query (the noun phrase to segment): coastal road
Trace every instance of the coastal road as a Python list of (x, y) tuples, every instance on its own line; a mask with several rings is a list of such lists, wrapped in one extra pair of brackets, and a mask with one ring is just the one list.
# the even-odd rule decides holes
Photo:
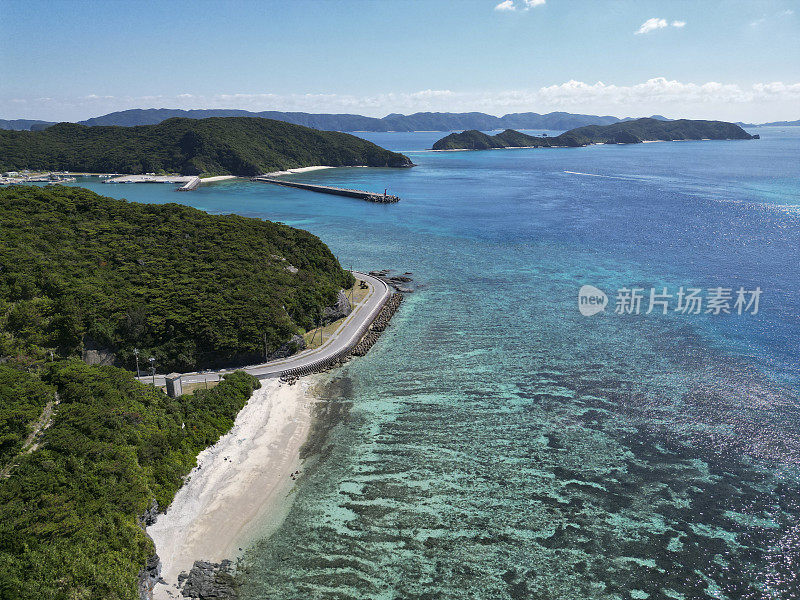
[[(213, 371), (184, 373), (180, 376), (182, 385), (218, 380), (225, 374), (238, 370), (242, 370), (261, 379), (279, 377), (282, 372), (291, 369), (313, 366), (332, 358), (339, 353), (354, 346), (378, 314), (391, 293), (389, 286), (383, 281), (363, 273), (352, 271), (358, 280), (365, 281), (370, 288), (365, 298), (354, 306), (352, 312), (343, 321), (332, 335), (319, 347), (303, 351), (286, 358), (255, 365), (232, 369)], [(166, 386), (165, 375), (156, 374), (154, 378), (148, 375), (138, 378), (144, 383), (153, 383), (157, 386)]]

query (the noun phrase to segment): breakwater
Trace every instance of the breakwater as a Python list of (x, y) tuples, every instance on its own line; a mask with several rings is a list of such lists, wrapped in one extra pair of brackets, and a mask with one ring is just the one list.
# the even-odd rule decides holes
[(181, 184), (175, 191), (190, 191), (195, 189), (201, 184), (201, 179), (197, 176), (183, 176), (173, 175), (163, 176), (157, 175), (145, 174), (143, 175), (124, 175), (106, 179), (101, 183), (108, 184), (123, 184), (146, 183), (154, 183)]
[(256, 181), (322, 193), (351, 197), (378, 203), (394, 203), (399, 202), (400, 198), (398, 196), (386, 194), (386, 190), (383, 194), (366, 191), (304, 183), (289, 181), (272, 177), (264, 176), (252, 177), (252, 181)]
[(300, 377), (323, 371), (343, 364), (352, 356), (364, 356), (375, 343), (388, 326), (391, 319), (398, 309), (403, 300), (403, 294), (395, 293), (386, 299), (381, 309), (372, 322), (365, 322), (355, 344), (345, 348), (333, 355), (314, 363), (300, 367), (287, 370), (280, 373), (282, 381), (293, 381)]

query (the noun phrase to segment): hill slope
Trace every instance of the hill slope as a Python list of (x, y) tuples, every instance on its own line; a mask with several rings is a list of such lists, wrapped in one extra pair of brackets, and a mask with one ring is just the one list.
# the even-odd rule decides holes
[(156, 506), (165, 509), (196, 462), (197, 454), (230, 430), (237, 414), (260, 383), (257, 379), (240, 371), (229, 375), (217, 387), (172, 399), (160, 390), (136, 381), (132, 373), (113, 367), (93, 367), (76, 360), (50, 362), (37, 373), (0, 364), (0, 393), (9, 381), (16, 385), (5, 390), (14, 410), (25, 411), (57, 396), (60, 401), (35, 448), (9, 458), (0, 456), (0, 466), (10, 477), (0, 477), (0, 597), (9, 600), (139, 600), (137, 576), (154, 553), (153, 543), (144, 531), (144, 516)]
[(351, 135), (335, 132), (327, 132), (268, 119), (244, 117), (197, 119), (176, 118), (154, 125), (135, 127), (91, 127), (75, 124), (61, 123), (40, 131), (0, 131), (0, 170), (19, 169), (130, 173), (161, 172), (179, 172), (185, 174), (200, 174), (252, 176), (271, 171), (315, 165), (346, 166), (405, 167), (413, 165), (408, 158)]
[(297, 333), (310, 329), (325, 307), (335, 303), (339, 289), (349, 287), (353, 275), (343, 270), (328, 248), (313, 234), (276, 223), (233, 215), (217, 216), (178, 204), (148, 205), (106, 198), (82, 188), (17, 186), (0, 191), (0, 357), (24, 357), (32, 362), (50, 356), (78, 356), (90, 348), (115, 355), (115, 364), (135, 369), (133, 348), (139, 348), (144, 359), (154, 355), (159, 372), (185, 371), (214, 366), (260, 362), (266, 352), (274, 352)]
[(665, 121), (649, 118), (645, 118), (602, 126), (594, 125), (572, 129), (556, 137), (541, 137), (531, 136), (512, 130), (508, 130), (493, 136), (474, 130), (451, 134), (437, 141), (433, 146), (433, 150), (444, 150), (467, 149), (473, 150), (515, 147), (576, 147), (596, 143), (638, 143), (646, 141), (697, 140), (706, 139), (757, 139), (758, 135), (753, 137), (736, 124), (718, 121), (686, 120)]

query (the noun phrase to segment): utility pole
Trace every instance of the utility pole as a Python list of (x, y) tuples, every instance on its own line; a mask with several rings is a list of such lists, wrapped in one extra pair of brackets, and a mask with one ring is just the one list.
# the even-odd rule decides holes
[(315, 326), (313, 330), (312, 337), (309, 343), (309, 348), (313, 348), (313, 343), (316, 336), (317, 328), (317, 321), (315, 317), (314, 322), (314, 326)]
[(264, 341), (264, 360), (266, 363), (267, 359), (267, 336), (266, 331), (263, 335)]
[(153, 357), (150, 357), (149, 360), (150, 364), (150, 368), (152, 376), (152, 383), (155, 388), (155, 360), (157, 360)]
[(139, 350), (138, 348), (134, 348), (133, 352), (134, 352), (136, 363), (137, 378), (141, 377), (140, 376), (139, 361), (138, 362), (139, 354)]
[[(350, 290), (349, 296), (349, 300), (352, 308), (352, 306), (353, 296), (355, 288), (355, 280), (354, 278), (354, 282)], [(351, 265), (350, 271), (352, 274), (352, 263)]]

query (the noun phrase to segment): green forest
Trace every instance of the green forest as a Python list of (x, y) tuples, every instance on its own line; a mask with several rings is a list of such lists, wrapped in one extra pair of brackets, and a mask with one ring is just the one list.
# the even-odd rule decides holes
[(15, 186), (0, 191), (0, 344), (0, 355), (33, 364), (54, 357), (80, 356), (89, 349), (115, 355), (115, 365), (135, 369), (134, 348), (143, 358), (155, 357), (158, 372), (184, 371), (257, 362), (287, 342), (293, 335), (312, 328), (325, 306), (334, 304), (338, 290), (351, 286), (353, 279), (316, 235), (281, 224), (233, 215), (217, 216), (177, 204), (152, 205), (105, 198), (83, 188)]
[(493, 136), (476, 130), (470, 130), (451, 134), (435, 142), (432, 149), (439, 150), (471, 149), (476, 150), (516, 147), (578, 147), (598, 143), (622, 144), (639, 143), (646, 141), (698, 140), (707, 139), (756, 139), (760, 136), (752, 136), (736, 124), (718, 121), (684, 120), (665, 121), (651, 118), (644, 118), (607, 125), (591, 125), (572, 129), (555, 137), (543, 137), (532, 136), (509, 129)]
[[(140, 349), (142, 358), (154, 356), (159, 371), (187, 370), (260, 358), (312, 324), (353, 279), (317, 237), (285, 225), (231, 215), (214, 216), (178, 204), (147, 205), (106, 198), (81, 188), (20, 186), (0, 190), (0, 522), (0, 599), (9, 600), (137, 600), (139, 574), (155, 550), (144, 529), (147, 515), (167, 507), (196, 462), (196, 455), (226, 433), (259, 382), (241, 371), (227, 375), (220, 385), (175, 398), (135, 379), (133, 348)], [(117, 366), (90, 366), (80, 359), (89, 348), (114, 355)]]
[(4, 600), (138, 600), (137, 575), (155, 550), (145, 532), (142, 516), (156, 504), (164, 509), (171, 501), (189, 471), (194, 467), (197, 454), (227, 432), (254, 389), (260, 387), (257, 379), (240, 371), (229, 375), (217, 387), (172, 399), (160, 390), (138, 382), (130, 372), (111, 366), (88, 366), (77, 359), (52, 362), (30, 372), (17, 365), (0, 364), (0, 440), (17, 439), (21, 423), (38, 415), (45, 402), (58, 400), (50, 425), (42, 430), (37, 449), (10, 456), (6, 444), (0, 457), (0, 597)]
[(406, 156), (386, 150), (370, 142), (346, 133), (323, 131), (275, 120), (251, 117), (214, 117), (205, 119), (172, 118), (158, 124), (132, 127), (106, 126), (88, 126), (70, 123), (59, 123), (41, 131), (20, 131), (0, 130), (0, 171), (28, 169), (32, 170), (138, 174), (147, 172), (164, 173), (177, 172), (186, 175), (224, 175), (253, 176), (273, 171), (317, 165), (338, 166), (408, 167), (413, 165)]

